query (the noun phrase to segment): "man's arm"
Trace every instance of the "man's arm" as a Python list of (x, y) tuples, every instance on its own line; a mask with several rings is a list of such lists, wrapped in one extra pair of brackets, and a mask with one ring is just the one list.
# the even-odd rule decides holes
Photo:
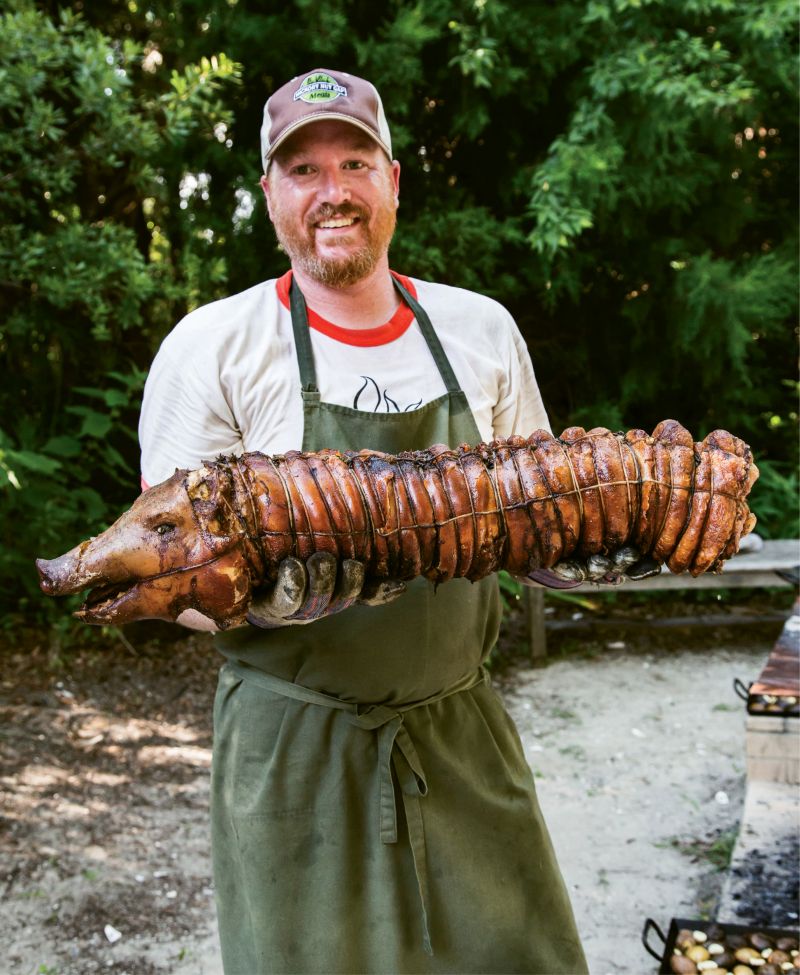
[[(178, 468), (194, 469), (207, 459), (242, 452), (242, 431), (227, 403), (220, 385), (219, 368), (211, 348), (203, 357), (181, 331), (189, 328), (182, 322), (178, 329), (165, 341), (154, 360), (145, 386), (139, 430), (143, 490), (164, 480)], [(329, 554), (318, 553), (305, 563), (292, 557), (280, 563), (276, 584), (256, 589), (248, 617), (250, 624), (266, 628), (307, 623), (343, 610), (356, 603), (379, 605), (398, 597), (406, 589), (402, 583), (393, 581), (365, 587), (363, 566), (352, 559), (341, 564)], [(188, 614), (181, 624), (193, 629), (212, 630), (207, 618)]]
[(498, 401), (493, 412), (493, 428), (495, 437), (505, 437), (515, 434), (527, 437), (537, 429), (543, 429), (552, 432), (527, 345), (511, 315), (503, 309), (507, 322), (505, 349), (506, 367)]
[(176, 468), (194, 469), (204, 461), (222, 454), (237, 454), (242, 452), (241, 432), (220, 388), (218, 374), (201, 362), (170, 336), (158, 352), (145, 385), (139, 428), (142, 480), (150, 487), (170, 477)]

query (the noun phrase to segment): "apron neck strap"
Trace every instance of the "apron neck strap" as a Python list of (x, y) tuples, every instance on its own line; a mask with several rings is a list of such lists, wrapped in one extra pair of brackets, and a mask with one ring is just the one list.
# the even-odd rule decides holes
[(298, 362), (303, 393), (318, 393), (309, 329), (306, 303), (303, 295), (296, 283), (293, 273), (291, 281), (290, 294), (290, 308), (296, 353)]
[(393, 274), (392, 279), (396, 289), (413, 312), (423, 336), (433, 357), (448, 392), (453, 393), (460, 391), (460, 386), (439, 339), (434, 330), (428, 315), (418, 302)]
[[(311, 344), (306, 303), (304, 298), (292, 275), (289, 297), (293, 331), (303, 393), (318, 393), (318, 388)], [(435, 332), (428, 315), (417, 301), (401, 283), (392, 275), (393, 284), (402, 298), (411, 309), (433, 358), (448, 392), (453, 393), (460, 391), (460, 386), (438, 337)]]

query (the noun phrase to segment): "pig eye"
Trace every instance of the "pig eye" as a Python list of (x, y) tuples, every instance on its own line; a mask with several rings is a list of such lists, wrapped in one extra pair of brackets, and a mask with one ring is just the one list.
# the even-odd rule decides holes
[(175, 525), (168, 523), (164, 523), (157, 525), (154, 530), (157, 534), (161, 536), (167, 535), (175, 529)]

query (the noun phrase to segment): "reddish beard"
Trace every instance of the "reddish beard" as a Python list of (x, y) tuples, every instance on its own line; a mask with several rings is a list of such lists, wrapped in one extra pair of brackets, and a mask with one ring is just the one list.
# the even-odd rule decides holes
[[(342, 288), (351, 285), (369, 275), (387, 251), (396, 226), (396, 214), (393, 202), (387, 198), (375, 211), (372, 227), (369, 222), (369, 212), (356, 204), (345, 202), (335, 207), (331, 204), (323, 203), (307, 218), (303, 228), (298, 229), (291, 215), (286, 212), (276, 199), (272, 205), (272, 220), (279, 243), (290, 258), (292, 266), (327, 287)], [(315, 224), (334, 217), (357, 217), (365, 242), (356, 250), (343, 258), (321, 257), (316, 251)], [(341, 243), (348, 242), (346, 236)]]

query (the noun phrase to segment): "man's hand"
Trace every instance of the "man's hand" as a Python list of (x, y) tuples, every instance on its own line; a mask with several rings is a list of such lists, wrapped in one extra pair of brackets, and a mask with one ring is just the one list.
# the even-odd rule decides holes
[(572, 589), (587, 581), (599, 585), (617, 586), (629, 579), (638, 580), (657, 575), (661, 572), (662, 565), (650, 557), (643, 557), (635, 546), (627, 546), (618, 550), (613, 556), (593, 555), (584, 560), (566, 560), (558, 563), (551, 568), (534, 570), (522, 581), (526, 584), (540, 585), (556, 589)]
[(305, 563), (292, 556), (280, 562), (276, 584), (256, 591), (247, 616), (248, 623), (264, 628), (275, 628), (290, 625), (306, 624), (325, 616), (337, 613), (357, 603), (368, 605), (380, 605), (398, 597), (406, 588), (402, 582), (391, 580), (366, 584), (363, 563), (348, 559), (340, 562), (330, 553), (316, 552)]

